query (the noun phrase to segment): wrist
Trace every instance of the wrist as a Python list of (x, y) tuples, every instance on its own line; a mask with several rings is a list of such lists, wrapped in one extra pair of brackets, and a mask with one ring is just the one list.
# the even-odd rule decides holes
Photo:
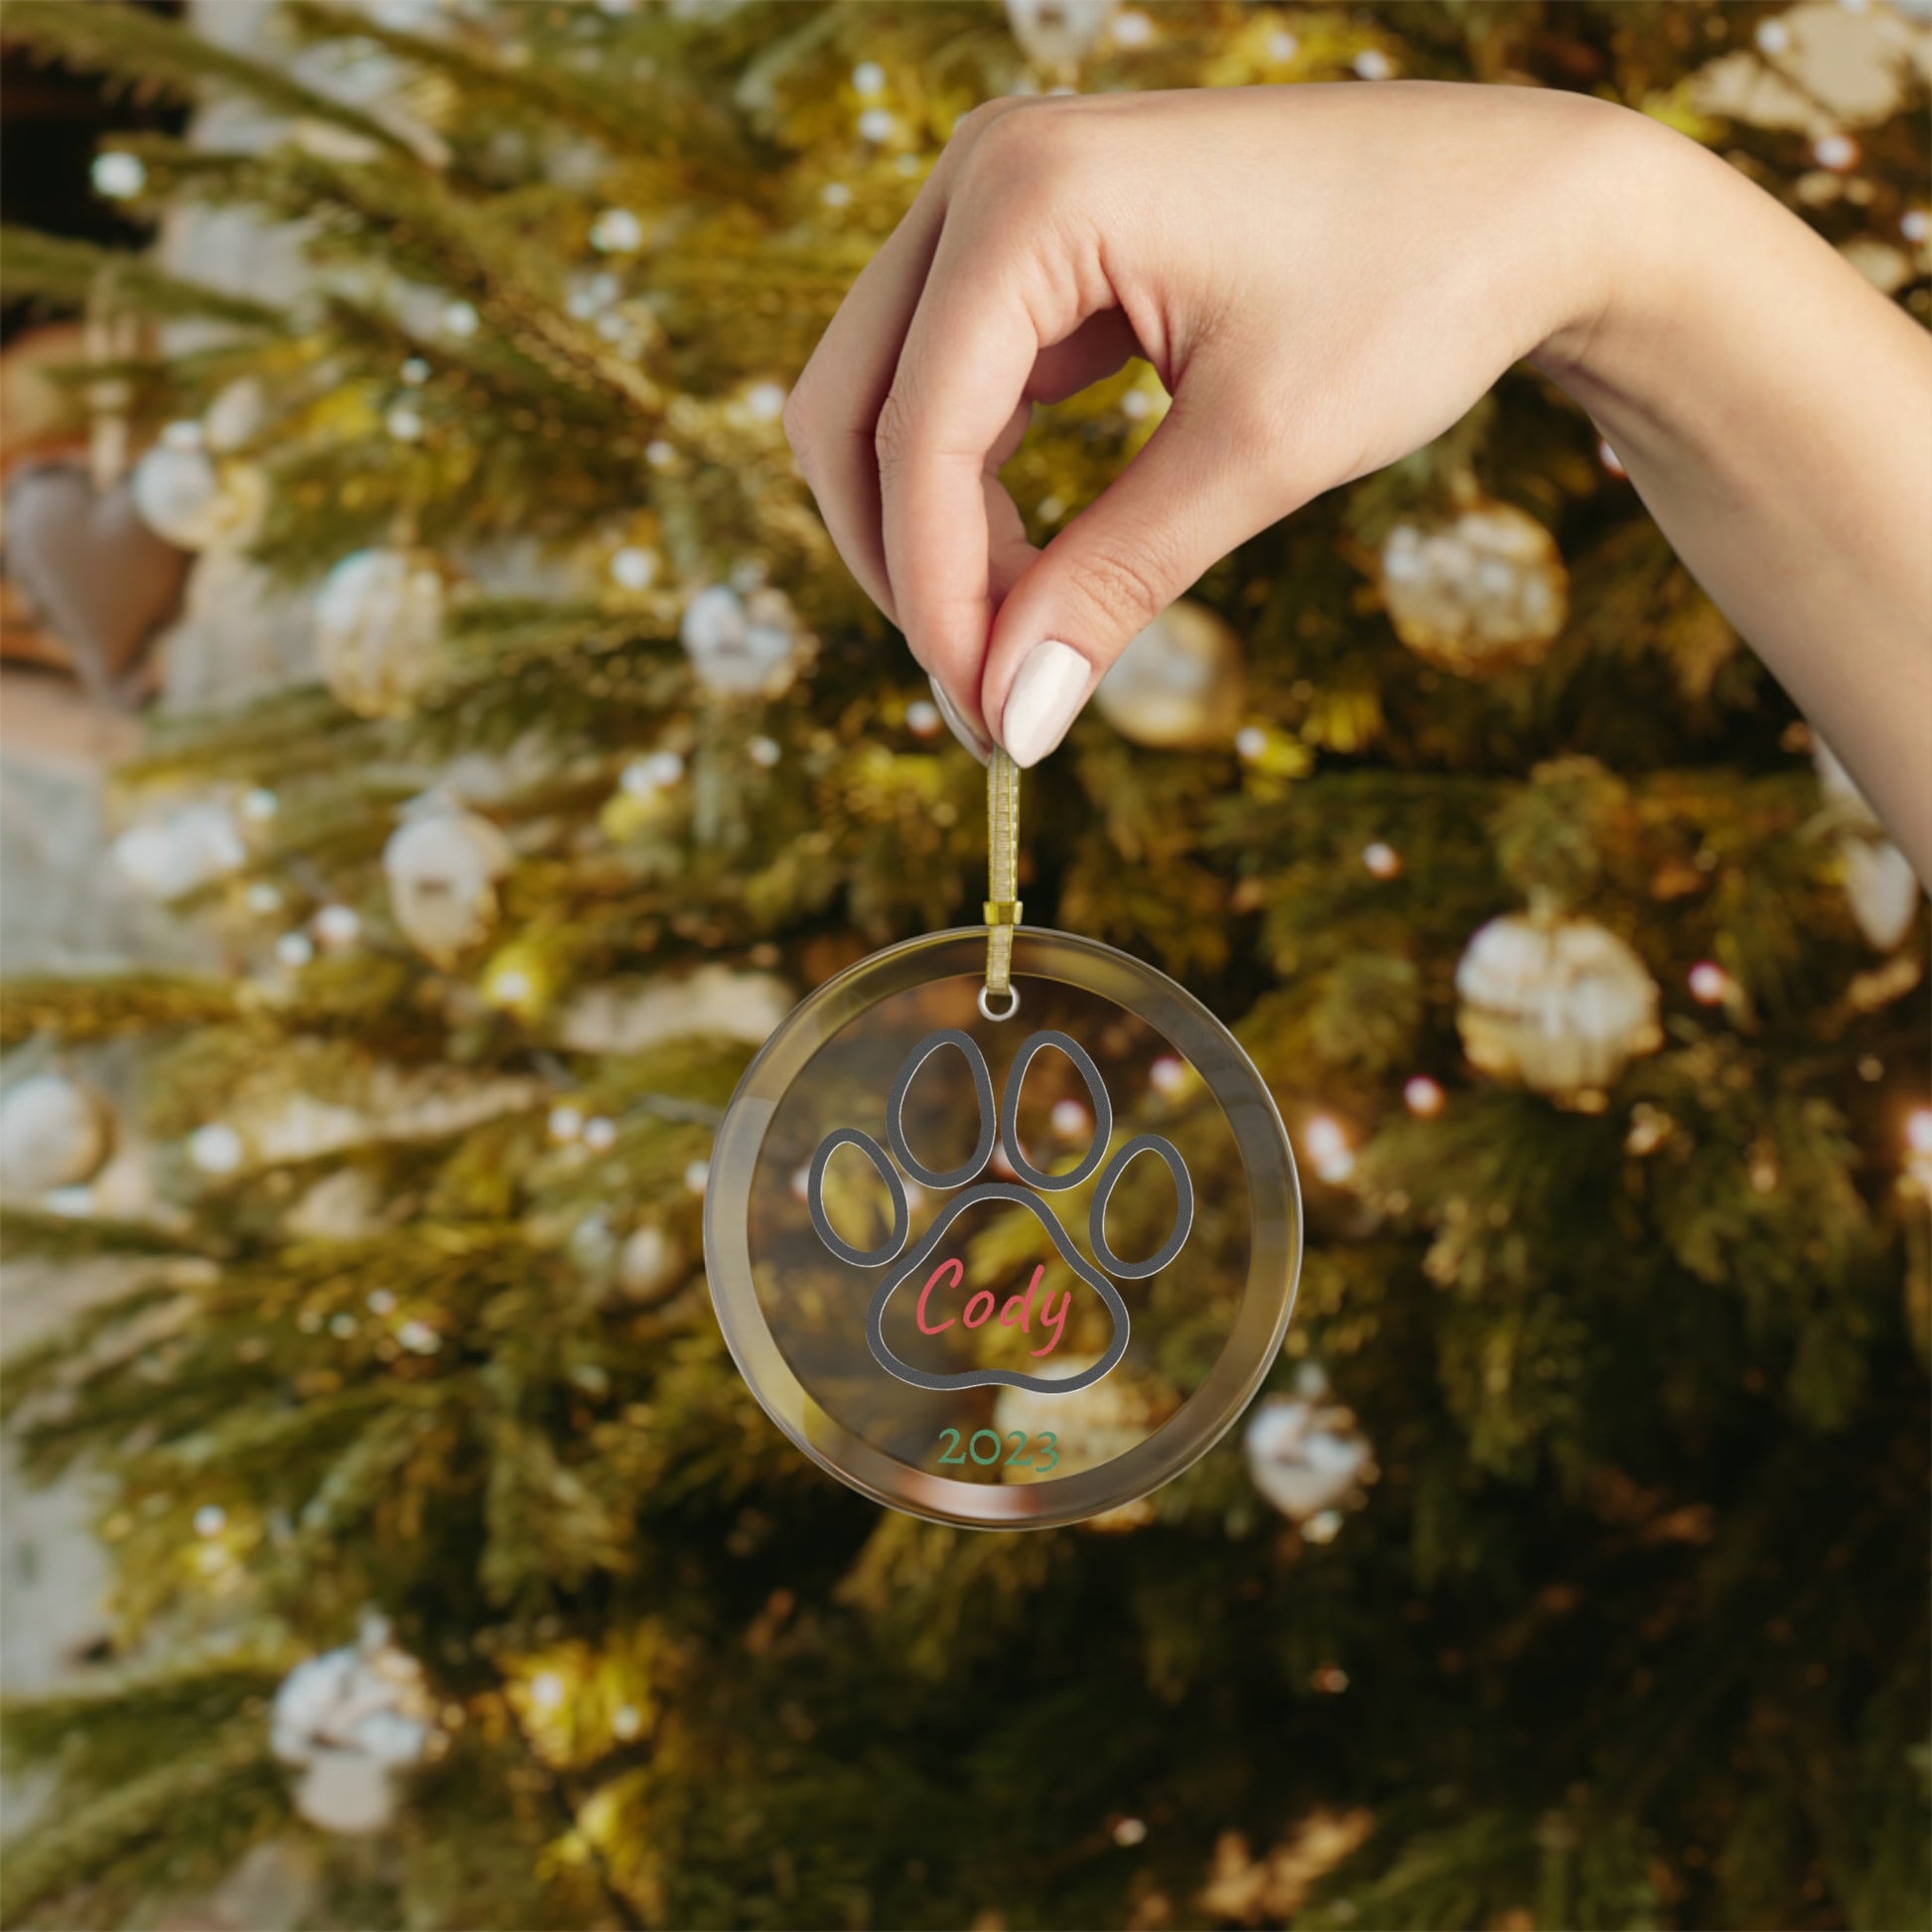
[(1662, 325), (1683, 314), (1680, 289), (1688, 266), (1679, 258), (1684, 237), (1703, 223), (1696, 207), (1708, 188), (1707, 169), (1721, 166), (1691, 143), (1641, 113), (1591, 100), (1581, 105), (1590, 117), (1579, 127), (1575, 170), (1565, 172), (1563, 220), (1572, 243), (1554, 298), (1554, 322), (1527, 359), (1596, 413), (1588, 392), (1603, 399), (1641, 388), (1643, 371)]

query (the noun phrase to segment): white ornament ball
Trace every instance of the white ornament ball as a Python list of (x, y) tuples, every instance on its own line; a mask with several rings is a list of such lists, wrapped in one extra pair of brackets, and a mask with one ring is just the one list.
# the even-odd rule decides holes
[(439, 560), (427, 551), (385, 548), (356, 552), (339, 562), (325, 580), (315, 606), (317, 659), (328, 687), (345, 708), (365, 718), (403, 715), (433, 678), (439, 665), (447, 596), (446, 582)]
[(700, 590), (687, 605), (680, 625), (680, 638), (700, 682), (713, 692), (728, 695), (774, 695), (790, 682), (800, 638), (796, 616), (783, 594), (771, 588), (758, 589), (743, 599), (732, 587), (717, 585)]
[(424, 1761), (435, 1735), (434, 1707), (419, 1664), (391, 1642), (382, 1619), (369, 1618), (357, 1642), (298, 1664), (278, 1689), (271, 1713), (271, 1744), (277, 1758), (303, 1772), (295, 1793), (296, 1810), (320, 1828), (344, 1835), (360, 1835), (384, 1829), (395, 1813), (394, 1774)]
[(1014, 37), (1033, 63), (1054, 70), (1074, 69), (1094, 51), (1117, 9), (1117, 0), (1006, 0), (1007, 17)]
[(1234, 631), (1216, 613), (1190, 600), (1178, 599), (1131, 640), (1097, 687), (1094, 700), (1103, 717), (1129, 742), (1154, 750), (1203, 750), (1231, 744), (1240, 728), (1244, 701), (1245, 673), (1241, 645)]
[(239, 868), (247, 857), (246, 848), (228, 806), (211, 799), (187, 804), (120, 834), (111, 847), (112, 862), (125, 880), (143, 894), (161, 901), (176, 899)]
[(618, 1263), (618, 1281), (625, 1296), (643, 1306), (651, 1306), (665, 1299), (681, 1285), (689, 1271), (690, 1257), (683, 1243), (673, 1234), (653, 1223), (646, 1223), (635, 1228), (622, 1244)]
[(164, 442), (147, 451), (136, 465), (129, 487), (140, 516), (159, 536), (181, 548), (197, 551), (248, 543), (258, 526), (267, 500), (266, 481), (258, 466), (241, 461), (218, 461), (204, 448), (182, 448)]
[(1888, 952), (1904, 939), (1916, 915), (1921, 888), (1908, 859), (1883, 834), (1876, 815), (1831, 748), (1814, 736), (1814, 760), (1823, 796), (1839, 807), (1845, 823), (1837, 844), (1847, 898), (1862, 933), (1874, 949)]
[(1499, 916), (1476, 931), (1456, 968), (1457, 1023), (1469, 1060), (1480, 1070), (1563, 1100), (1600, 1091), (1611, 1084), (1631, 1057), (1652, 1051), (1661, 1043), (1657, 986), (1637, 954), (1617, 936), (1591, 920), (1528, 915)]
[(1381, 554), (1382, 589), (1388, 614), (1401, 641), (1427, 661), (1461, 675), (1475, 675), (1536, 662), (1562, 630), (1568, 616), (1568, 575), (1554, 538), (1538, 521), (1510, 504), (1482, 500), (1437, 526), (1403, 523), (1389, 534)]
[(318, 1747), (303, 1767), (293, 1795), (297, 1814), (320, 1829), (342, 1837), (364, 1837), (388, 1830), (396, 1815), (396, 1795), (388, 1768), (363, 1753)]
[(14, 1194), (37, 1195), (89, 1181), (105, 1164), (114, 1143), (114, 1116), (111, 1106), (97, 1089), (59, 1073), (44, 1073), (21, 1080), (0, 1095), (0, 1187)]
[[(1306, 1524), (1353, 1499), (1376, 1474), (1372, 1446), (1349, 1410), (1332, 1400), (1320, 1371), (1311, 1368), (1303, 1372), (1297, 1395), (1271, 1397), (1256, 1408), (1245, 1429), (1244, 1449), (1251, 1479), (1264, 1498), (1285, 1516)], [(1332, 1529), (1315, 1540), (1329, 1541)]]
[[(995, 1399), (991, 1426), (1003, 1435), (1019, 1430), (1031, 1435), (1049, 1430), (1055, 1433), (1061, 1472), (1068, 1473), (1102, 1466), (1138, 1446), (1173, 1413), (1175, 1404), (1170, 1392), (1118, 1369), (1069, 1404), (1065, 1398), (1028, 1389), (1002, 1388)], [(1093, 1368), (1099, 1357), (1083, 1355), (1065, 1358), (1054, 1372), (1055, 1379), (1069, 1378)]]
[(497, 915), (496, 885), (513, 863), (510, 848), (501, 831), (489, 821), (444, 800), (423, 803), (392, 835), (384, 849), (383, 862), (392, 913), (399, 927), (414, 946), (436, 964), (448, 966), (489, 934)]

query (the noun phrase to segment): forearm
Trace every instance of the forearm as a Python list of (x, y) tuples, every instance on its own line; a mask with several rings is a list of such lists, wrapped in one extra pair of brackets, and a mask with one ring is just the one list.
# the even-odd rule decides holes
[(1932, 341), (1805, 226), (1722, 163), (1663, 131), (1634, 129), (1616, 195), (1610, 278), (1590, 312), (1536, 358), (1590, 413), (1679, 555), (1833, 746), (1923, 878), (1932, 877)]

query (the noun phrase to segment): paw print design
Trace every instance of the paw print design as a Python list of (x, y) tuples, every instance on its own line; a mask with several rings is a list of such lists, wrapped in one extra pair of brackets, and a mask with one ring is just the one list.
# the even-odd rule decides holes
[[(886, 1135), (898, 1169), (874, 1137), (857, 1128), (836, 1128), (819, 1143), (808, 1169), (806, 1198), (815, 1232), (828, 1251), (861, 1270), (890, 1269), (869, 1304), (867, 1327), (870, 1350), (884, 1369), (912, 1386), (936, 1392), (998, 1385), (1052, 1395), (1070, 1394), (1101, 1381), (1125, 1356), (1131, 1328), (1128, 1307), (1108, 1274), (1129, 1281), (1150, 1279), (1173, 1262), (1188, 1239), (1195, 1202), (1190, 1177), (1177, 1149), (1158, 1134), (1136, 1135), (1107, 1161), (1114, 1112), (1100, 1071), (1088, 1053), (1065, 1033), (1040, 1029), (1025, 1039), (1013, 1063), (1003, 1097), (996, 1108), (989, 1068), (978, 1043), (963, 1030), (948, 1028), (929, 1033), (912, 1047), (896, 1076), (887, 1104)], [(1059, 1379), (1007, 1369), (973, 1368), (951, 1373), (927, 1373), (895, 1353), (884, 1332), (884, 1315), (895, 1294), (919, 1275), (955, 1221), (970, 1208), (987, 1200), (1013, 1204), (1032, 1212), (1067, 1267), (1098, 1294), (1112, 1316), (1112, 1333), (1104, 1352), (1080, 1374)], [(1094, 1125), (1091, 1143), (1074, 1167), (1056, 1175), (1033, 1168), (1020, 1146), (1016, 1124), (1026, 1072), (1038, 1052), (1050, 1045), (1066, 1056), (1088, 1089)], [(902, 1113), (912, 1080), (932, 1055), (948, 1048), (962, 1054), (973, 1081), (979, 1112), (976, 1146), (963, 1165), (944, 1172), (925, 1167), (907, 1146)], [(1127, 1261), (1113, 1252), (1104, 1233), (1107, 1205), (1123, 1173), (1142, 1153), (1154, 1154), (1170, 1169), (1178, 1201), (1173, 1227), (1157, 1251), (1141, 1261)], [(861, 1150), (879, 1174), (893, 1203), (893, 1228), (882, 1245), (868, 1251), (848, 1243), (833, 1229), (824, 1206), (824, 1178), (832, 1154), (847, 1144)], [(1105, 1160), (1088, 1214), (1089, 1245), (1106, 1275), (1081, 1255), (1039, 1195), (1071, 1189), (1095, 1173)], [(956, 1192), (908, 1254), (909, 1210), (898, 1167), (929, 1190)], [(978, 1180), (993, 1157), (996, 1140), (1012, 1170), (1027, 1185)]]

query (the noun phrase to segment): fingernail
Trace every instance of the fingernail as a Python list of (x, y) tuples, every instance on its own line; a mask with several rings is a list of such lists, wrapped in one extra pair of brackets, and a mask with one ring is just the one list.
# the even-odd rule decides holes
[(1064, 642), (1048, 639), (1035, 644), (1023, 661), (1006, 700), (1001, 722), (1003, 743), (1014, 763), (1023, 768), (1031, 767), (1060, 743), (1085, 701), (1091, 680), (1091, 666), (1085, 657)]
[(992, 747), (968, 722), (936, 678), (930, 678), (930, 684), (934, 703), (944, 721), (957, 740), (983, 764), (989, 762)]

